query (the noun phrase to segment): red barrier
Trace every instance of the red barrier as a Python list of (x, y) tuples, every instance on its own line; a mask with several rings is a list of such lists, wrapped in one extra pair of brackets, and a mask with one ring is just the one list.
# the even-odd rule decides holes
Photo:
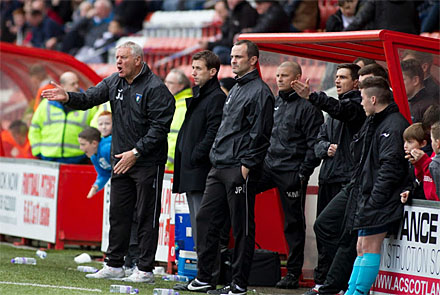
[(64, 249), (64, 244), (93, 245), (100, 246), (102, 231), (103, 203), (103, 189), (91, 199), (86, 198), (89, 191), (96, 178), (96, 172), (92, 165), (64, 165), (60, 165), (58, 192), (57, 217), (57, 225), (55, 249)]

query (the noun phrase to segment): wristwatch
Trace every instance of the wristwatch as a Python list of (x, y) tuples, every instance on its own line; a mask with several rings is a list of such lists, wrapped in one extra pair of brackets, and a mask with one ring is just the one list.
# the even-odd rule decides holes
[(140, 157), (140, 153), (135, 149), (137, 148), (133, 148), (132, 151), (135, 157), (138, 158)]

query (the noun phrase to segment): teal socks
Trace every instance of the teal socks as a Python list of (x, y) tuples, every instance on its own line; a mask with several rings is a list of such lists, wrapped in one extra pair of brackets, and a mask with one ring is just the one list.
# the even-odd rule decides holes
[(370, 289), (374, 283), (378, 274), (380, 265), (380, 258), (381, 258), (380, 254), (372, 253), (364, 253), (363, 258), (361, 261), (356, 283), (356, 289), (353, 295), (367, 295)]
[(358, 256), (355, 261), (353, 267), (353, 268), (348, 284), (348, 289), (345, 293), (345, 295), (353, 295), (356, 289), (356, 284), (358, 277), (359, 271), (361, 264), (362, 259), (363, 261), (363, 256)]

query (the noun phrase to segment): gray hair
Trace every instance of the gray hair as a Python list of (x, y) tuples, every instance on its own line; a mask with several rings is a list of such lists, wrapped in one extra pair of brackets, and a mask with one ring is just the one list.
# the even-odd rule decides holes
[(178, 69), (172, 69), (169, 71), (178, 75), (178, 81), (180, 85), (181, 83), (184, 87), (183, 89), (189, 88), (191, 87), (191, 83), (189, 79), (182, 70)]
[(131, 41), (126, 41), (128, 42), (125, 42), (116, 47), (116, 49), (123, 48), (130, 48), (133, 55), (133, 56), (137, 57), (141, 57), (142, 61), (143, 59), (143, 48), (137, 44)]

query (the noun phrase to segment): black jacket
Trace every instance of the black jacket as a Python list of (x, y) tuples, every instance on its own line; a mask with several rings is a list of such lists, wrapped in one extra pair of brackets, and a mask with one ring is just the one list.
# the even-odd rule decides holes
[(426, 88), (422, 88), (421, 90), (416, 93), (413, 97), (409, 99), (409, 106), (411, 115), (411, 119), (413, 123), (420, 122), (422, 121), (424, 112), (426, 111), (428, 107), (435, 104), (438, 105), (439, 103), (437, 98), (429, 95), (428, 90), (427, 92)]
[(265, 164), (271, 169), (277, 171), (297, 171), (308, 178), (312, 174), (315, 167), (319, 165), (320, 161), (315, 155), (314, 150), (314, 145), (316, 144), (318, 131), (323, 122), (323, 116), (321, 112), (306, 100), (298, 96), (295, 91), (287, 93), (280, 92), (275, 101), (274, 116), (274, 123), (270, 140), (270, 145), (265, 160)]
[[(112, 133), (112, 156), (136, 148), (141, 155), (135, 165), (152, 165), (165, 164), (167, 157), (167, 135), (169, 131), (175, 108), (175, 99), (160, 79), (150, 70), (145, 62), (139, 75), (133, 80), (132, 84), (128, 84), (125, 78), (121, 78), (115, 73), (106, 78), (94, 87), (89, 88), (85, 93), (75, 93), (69, 92), (69, 100), (67, 105), (75, 109), (85, 110), (108, 101), (111, 105), (113, 126)], [(112, 157), (113, 164), (119, 160)]]
[[(315, 153), (318, 158), (323, 159), (319, 175), (319, 183), (347, 183), (351, 180), (351, 176), (354, 168), (354, 160), (350, 153), (350, 145), (354, 136), (359, 130), (365, 120), (365, 113), (361, 104), (360, 91), (354, 90), (345, 93), (339, 97), (339, 101), (328, 97), (323, 93), (312, 95), (310, 99), (313, 104), (325, 111), (328, 111), (330, 116), (321, 127), (318, 136), (318, 141), (315, 147)], [(329, 157), (327, 153), (330, 144), (338, 144), (337, 151), (333, 157)]]
[(180, 193), (194, 191), (204, 191), (207, 175), (211, 167), (209, 160), (209, 153), (216, 134), (221, 122), (223, 108), (226, 96), (220, 87), (217, 77), (212, 77), (201, 89), (197, 86), (192, 88), (194, 96), (186, 99), (187, 109), (184, 121), (179, 131), (176, 145), (174, 171), (173, 192)]
[(420, 35), (420, 21), (417, 8), (424, 0), (415, 0), (411, 1), (403, 0), (368, 0), (363, 5), (357, 14), (355, 20), (344, 30), (349, 31), (372, 29), (384, 29), (407, 33)]
[(290, 32), (290, 20), (284, 10), (278, 2), (273, 2), (269, 8), (264, 14), (259, 16), (257, 23), (250, 31), (250, 33), (267, 33), (286, 32)]
[(258, 16), (256, 10), (245, 0), (241, 2), (230, 12), (228, 17), (225, 21), (221, 28), (222, 35), (221, 39), (215, 42), (208, 42), (208, 49), (211, 50), (216, 46), (224, 46), (230, 48), (233, 46), (233, 39), (235, 35), (239, 33), (245, 28), (251, 28), (255, 26), (257, 22)]
[(257, 69), (237, 79), (237, 82), (231, 90), (224, 105), (222, 121), (210, 152), (210, 160), (214, 167), (219, 168), (238, 167), (242, 165), (250, 169), (261, 167), (270, 143), (270, 137), (273, 125), (273, 119), (274, 97), (266, 83), (260, 78)]
[(400, 194), (408, 183), (408, 166), (403, 147), (403, 132), (410, 125), (400, 112), (396, 103), (392, 103), (381, 112), (369, 117), (365, 122), (360, 131), (355, 137), (352, 144), (352, 151), (357, 163), (352, 182), (347, 186), (351, 187), (348, 208), (348, 219), (347, 226), (352, 229), (371, 228), (393, 223), (401, 219), (403, 212), (403, 205), (400, 200)]
[[(327, 19), (326, 26), (326, 32), (339, 32), (344, 30), (343, 24), (342, 13), (340, 9), (339, 9)], [(359, 0), (356, 7), (355, 12), (356, 13), (358, 12), (361, 6), (365, 1)], [(369, 28), (364, 28), (367, 29)]]

